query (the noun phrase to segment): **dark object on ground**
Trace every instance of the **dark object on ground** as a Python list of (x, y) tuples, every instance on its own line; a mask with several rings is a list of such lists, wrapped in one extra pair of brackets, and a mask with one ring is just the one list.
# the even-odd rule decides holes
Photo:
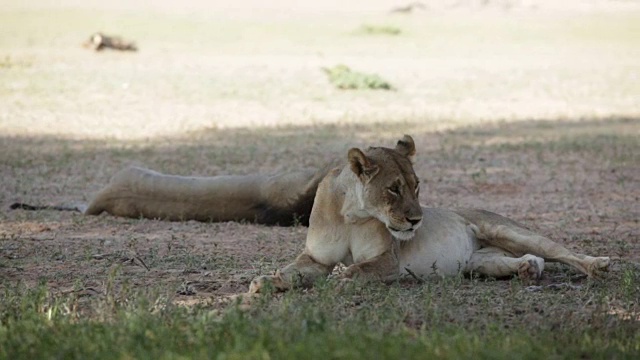
[(426, 5), (420, 2), (413, 2), (403, 6), (395, 7), (390, 10), (390, 13), (410, 13), (414, 10), (426, 10)]
[(83, 47), (92, 49), (95, 51), (101, 51), (106, 48), (111, 49), (122, 51), (137, 51), (138, 49), (136, 44), (132, 41), (127, 41), (120, 37), (116, 36), (109, 36), (99, 32), (97, 32), (90, 36), (90, 37), (87, 41), (83, 43)]

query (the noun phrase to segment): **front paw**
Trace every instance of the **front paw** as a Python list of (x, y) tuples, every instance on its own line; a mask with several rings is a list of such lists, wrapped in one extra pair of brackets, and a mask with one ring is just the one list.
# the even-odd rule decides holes
[(220, 303), (228, 306), (234, 303), (240, 311), (246, 311), (250, 310), (256, 299), (257, 299), (261, 296), (257, 293), (243, 293), (241, 294), (236, 294), (227, 296), (221, 299)]
[(358, 279), (363, 274), (362, 270), (357, 264), (353, 264), (344, 269), (341, 273), (334, 277), (339, 280), (350, 281)]
[(278, 291), (286, 291), (289, 287), (288, 285), (277, 272), (275, 276), (269, 275), (265, 275), (257, 277), (250, 283), (249, 289), (248, 293), (252, 294), (269, 292)]

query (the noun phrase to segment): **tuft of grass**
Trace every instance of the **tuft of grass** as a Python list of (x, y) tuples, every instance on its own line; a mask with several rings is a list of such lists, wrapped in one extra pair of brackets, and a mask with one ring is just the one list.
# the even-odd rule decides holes
[(389, 25), (368, 25), (364, 24), (359, 30), (359, 33), (369, 35), (381, 35), (396, 36), (401, 34), (402, 30), (397, 27)]
[(376, 74), (367, 74), (354, 71), (345, 65), (340, 64), (329, 68), (323, 68), (323, 70), (327, 75), (330, 82), (339, 89), (353, 89), (357, 90), (368, 89), (375, 90), (379, 89), (386, 90), (392, 90), (393, 88), (391, 84)]
[(29, 61), (24, 59), (20, 59), (12, 58), (11, 56), (7, 55), (3, 58), (0, 58), (0, 69), (23, 68), (27, 68), (32, 66), (32, 63)]

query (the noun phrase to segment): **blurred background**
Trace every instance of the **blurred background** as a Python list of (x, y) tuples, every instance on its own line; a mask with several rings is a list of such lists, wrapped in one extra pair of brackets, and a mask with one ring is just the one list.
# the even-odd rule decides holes
[[(472, 124), (538, 119), (567, 120), (638, 116), (640, 106), (640, 1), (620, 0), (554, 1), (550, 0), (364, 1), (248, 1), (38, 0), (24, 2), (0, 0), (0, 135), (51, 135), (77, 139), (148, 139), (160, 136), (183, 135), (205, 129), (331, 124), (414, 123), (429, 131), (455, 128)], [(393, 90), (339, 89), (324, 69), (345, 65), (358, 76), (371, 76), (390, 84)], [(94, 51), (81, 46), (95, 31), (136, 42), (138, 52)]]

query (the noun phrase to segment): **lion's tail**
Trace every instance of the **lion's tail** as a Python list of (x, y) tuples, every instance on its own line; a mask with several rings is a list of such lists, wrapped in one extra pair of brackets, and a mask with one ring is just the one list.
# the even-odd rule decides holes
[(71, 206), (44, 205), (32, 205), (24, 203), (17, 202), (12, 204), (8, 207), (12, 210), (20, 209), (30, 211), (50, 210), (63, 211), (71, 211), (83, 213), (87, 210), (87, 204), (78, 204)]

